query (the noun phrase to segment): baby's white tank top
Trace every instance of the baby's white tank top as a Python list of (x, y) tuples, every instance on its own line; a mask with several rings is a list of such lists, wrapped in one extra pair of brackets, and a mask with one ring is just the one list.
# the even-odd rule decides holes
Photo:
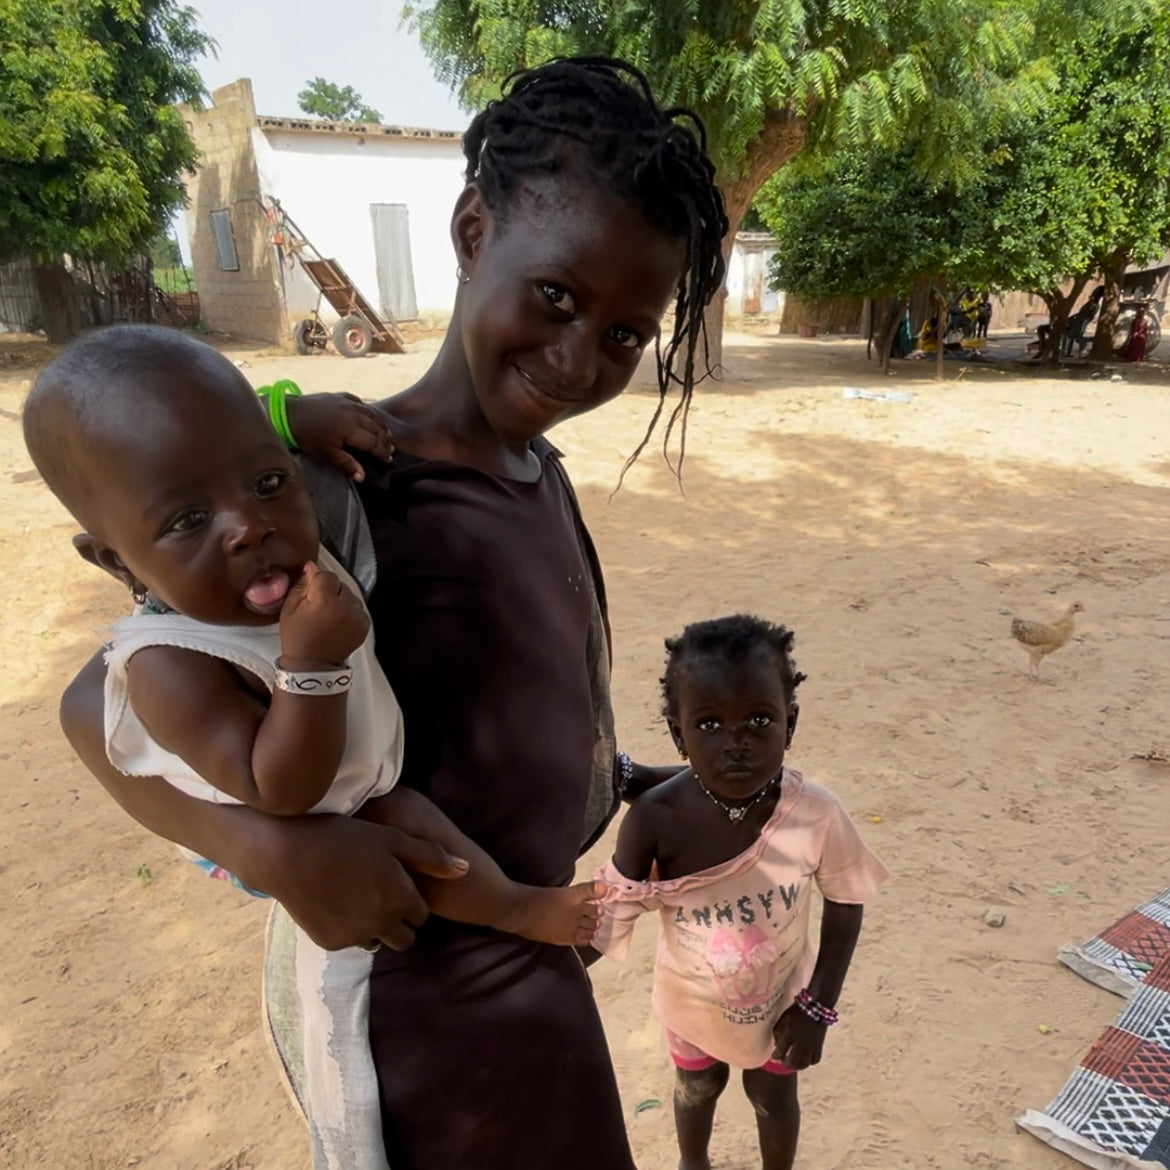
[[(114, 624), (106, 650), (105, 733), (107, 753), (114, 767), (131, 776), (159, 775), (187, 795), (213, 802), (236, 804), (241, 802), (211, 786), (177, 756), (155, 743), (133, 710), (128, 697), (128, 663), (133, 654), (145, 647), (167, 645), (201, 652), (227, 661), (255, 675), (272, 691), (280, 648), (279, 626), (243, 627), (209, 625), (173, 612), (159, 614), (140, 611)], [(337, 775), (325, 796), (311, 811), (321, 813), (350, 814), (371, 798), (392, 790), (400, 774), (403, 754), (402, 714), (388, 682), (375, 658), (372, 628), (364, 643), (349, 659), (354, 678), (348, 695), (346, 744)], [(319, 567), (336, 573), (346, 585), (361, 595), (350, 576), (322, 546), (318, 560)]]

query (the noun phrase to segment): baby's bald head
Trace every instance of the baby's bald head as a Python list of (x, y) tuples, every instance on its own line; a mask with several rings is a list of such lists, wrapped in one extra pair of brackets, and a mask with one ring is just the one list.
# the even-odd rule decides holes
[(181, 418), (194, 408), (203, 416), (222, 413), (225, 429), (245, 414), (250, 421), (263, 411), (249, 384), (227, 358), (206, 344), (174, 330), (153, 326), (122, 325), (96, 330), (71, 345), (43, 370), (26, 402), (23, 415), (24, 439), (35, 466), (48, 486), (87, 531), (102, 533), (106, 509), (113, 504), (114, 485), (107, 471), (121, 460), (131, 460), (147, 445), (156, 453), (159, 443), (182, 441)]

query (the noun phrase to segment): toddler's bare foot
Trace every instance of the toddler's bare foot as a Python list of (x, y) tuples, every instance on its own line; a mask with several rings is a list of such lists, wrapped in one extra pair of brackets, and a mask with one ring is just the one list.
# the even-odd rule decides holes
[(598, 901), (605, 893), (605, 884), (600, 882), (586, 882), (568, 887), (550, 888), (520, 887), (515, 911), (503, 929), (531, 940), (566, 946), (584, 946), (592, 942), (601, 915)]

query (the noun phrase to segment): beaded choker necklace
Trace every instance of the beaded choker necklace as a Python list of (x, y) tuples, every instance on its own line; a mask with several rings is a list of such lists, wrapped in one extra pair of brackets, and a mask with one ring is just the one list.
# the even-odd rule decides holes
[(725, 813), (731, 823), (737, 823), (741, 822), (749, 811), (762, 801), (782, 779), (782, 770), (764, 785), (746, 804), (738, 805), (731, 805), (722, 800), (705, 785), (696, 773), (695, 778), (703, 792)]

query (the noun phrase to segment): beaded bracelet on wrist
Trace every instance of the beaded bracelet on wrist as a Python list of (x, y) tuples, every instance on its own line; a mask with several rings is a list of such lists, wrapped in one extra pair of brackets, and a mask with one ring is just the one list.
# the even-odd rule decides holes
[(629, 755), (623, 751), (618, 751), (616, 755), (618, 786), (619, 795), (625, 796), (634, 775), (634, 765)]
[(838, 1022), (839, 1016), (835, 1010), (824, 1005), (812, 997), (807, 989), (802, 989), (798, 994), (795, 1001), (796, 1006), (810, 1018), (816, 1022), (826, 1026), (830, 1026)]

